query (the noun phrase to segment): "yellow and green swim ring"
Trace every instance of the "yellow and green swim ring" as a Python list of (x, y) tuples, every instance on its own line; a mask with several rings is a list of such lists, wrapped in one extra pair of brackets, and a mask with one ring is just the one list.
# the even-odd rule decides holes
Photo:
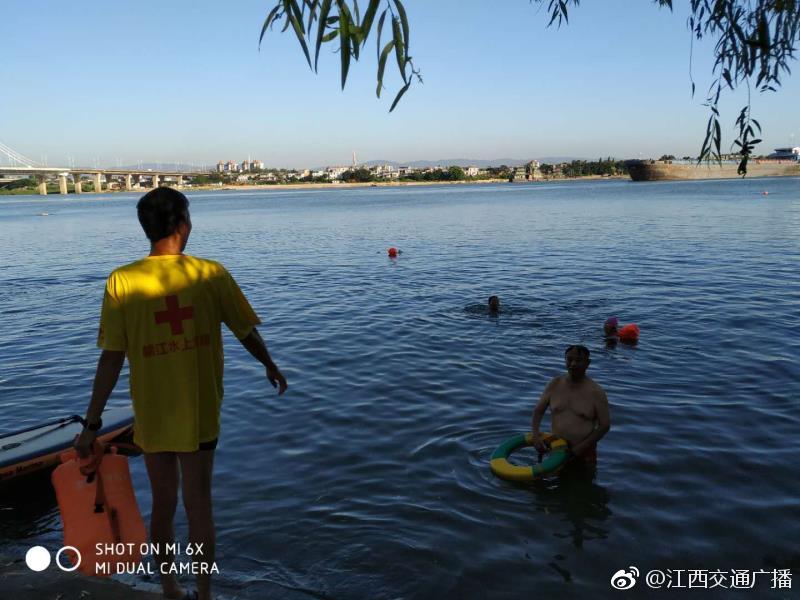
[(491, 456), (490, 463), (492, 472), (498, 477), (502, 479), (519, 482), (527, 482), (558, 471), (566, 463), (568, 456), (568, 446), (566, 441), (549, 433), (541, 433), (540, 436), (543, 442), (550, 447), (550, 452), (541, 463), (528, 466), (518, 466), (510, 463), (507, 458), (517, 449), (533, 445), (533, 433), (522, 433), (509, 438), (500, 445)]

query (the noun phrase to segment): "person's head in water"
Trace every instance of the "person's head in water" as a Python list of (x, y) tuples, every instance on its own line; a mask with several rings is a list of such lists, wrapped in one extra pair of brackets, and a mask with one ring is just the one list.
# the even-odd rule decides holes
[(137, 212), (139, 221), (145, 233), (152, 245), (171, 236), (179, 236), (180, 247), (181, 253), (186, 246), (192, 226), (188, 207), (190, 202), (181, 192), (169, 187), (158, 187), (145, 194), (137, 204)]
[(491, 295), (488, 300), (488, 307), (491, 312), (498, 312), (500, 308), (500, 304), (499, 297), (495, 295)]
[(570, 345), (565, 352), (565, 363), (567, 370), (570, 379), (575, 382), (583, 380), (590, 363), (590, 351), (584, 345)]
[(604, 335), (607, 337), (613, 337), (617, 336), (618, 332), (618, 318), (615, 316), (607, 318), (604, 324)]

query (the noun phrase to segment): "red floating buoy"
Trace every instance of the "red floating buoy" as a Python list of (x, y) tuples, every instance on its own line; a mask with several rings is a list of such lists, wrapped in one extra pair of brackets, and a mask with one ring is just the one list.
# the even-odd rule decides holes
[(390, 247), (387, 252), (388, 252), (388, 256), (392, 258), (396, 258), (398, 254), (398, 250), (394, 247)]
[(640, 329), (637, 324), (628, 324), (621, 328), (618, 332), (618, 336), (621, 341), (630, 342), (635, 342), (639, 339)]

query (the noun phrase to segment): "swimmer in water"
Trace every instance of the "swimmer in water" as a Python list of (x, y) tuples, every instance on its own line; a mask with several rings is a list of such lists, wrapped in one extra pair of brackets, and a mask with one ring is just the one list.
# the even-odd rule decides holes
[(609, 341), (616, 341), (618, 334), (618, 319), (615, 315), (607, 319), (604, 324), (604, 337)]
[(583, 345), (572, 345), (567, 348), (565, 354), (566, 374), (553, 378), (545, 388), (533, 412), (532, 422), (533, 444), (540, 453), (546, 450), (540, 434), (540, 423), (548, 407), (551, 409), (552, 432), (557, 436), (567, 441), (570, 458), (574, 458), (589, 466), (595, 466), (597, 458), (596, 449), (597, 442), (610, 430), (610, 416), (608, 400), (605, 391), (586, 374), (590, 361), (590, 351)]
[(500, 310), (500, 304), (499, 297), (495, 295), (491, 295), (488, 300), (488, 306), (490, 313), (497, 314)]

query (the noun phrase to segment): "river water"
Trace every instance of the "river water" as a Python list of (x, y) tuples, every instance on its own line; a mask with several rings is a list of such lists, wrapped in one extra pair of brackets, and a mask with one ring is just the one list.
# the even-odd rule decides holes
[[(800, 481), (796, 473), (800, 449), (800, 276), (800, 179), (776, 179), (643, 183), (616, 181), (530, 184), (189, 193), (194, 229), (186, 252), (222, 261), (233, 274), (265, 324), (260, 328), (291, 388), (278, 399), (262, 371), (226, 330), (224, 421), (215, 469), (215, 507), (218, 536), (219, 591), (227, 598), (333, 598), (337, 599), (599, 597), (615, 594), (609, 579), (619, 569), (762, 570), (800, 568)], [(94, 345), (104, 281), (110, 269), (146, 254), (147, 245), (135, 216), (136, 195), (0, 198), (0, 431), (86, 410), (98, 350)], [(529, 427), (532, 408), (548, 379), (563, 372), (564, 347), (581, 342), (593, 351), (589, 374), (608, 391), (613, 428), (600, 445), (596, 479), (551, 479), (526, 487), (498, 480), (489, 471), (489, 456), (502, 440)], [(29, 492), (26, 502), (0, 502), (0, 554), (18, 554), (31, 545), (60, 546), (60, 520), (47, 486)], [(641, 326), (639, 345), (606, 348), (601, 325), (609, 314)], [(705, 589), (702, 597), (791, 597), (761, 572), (753, 590)], [(150, 500), (142, 459), (131, 459), (141, 512), (149, 516)], [(499, 295), (504, 311), (493, 317), (480, 307), (492, 293)], [(127, 373), (123, 375), (109, 405), (127, 403)], [(179, 508), (177, 536), (186, 541), (186, 520)], [(637, 583), (640, 594), (669, 595)], [(386, 257), (389, 245), (403, 251), (396, 260)]]

